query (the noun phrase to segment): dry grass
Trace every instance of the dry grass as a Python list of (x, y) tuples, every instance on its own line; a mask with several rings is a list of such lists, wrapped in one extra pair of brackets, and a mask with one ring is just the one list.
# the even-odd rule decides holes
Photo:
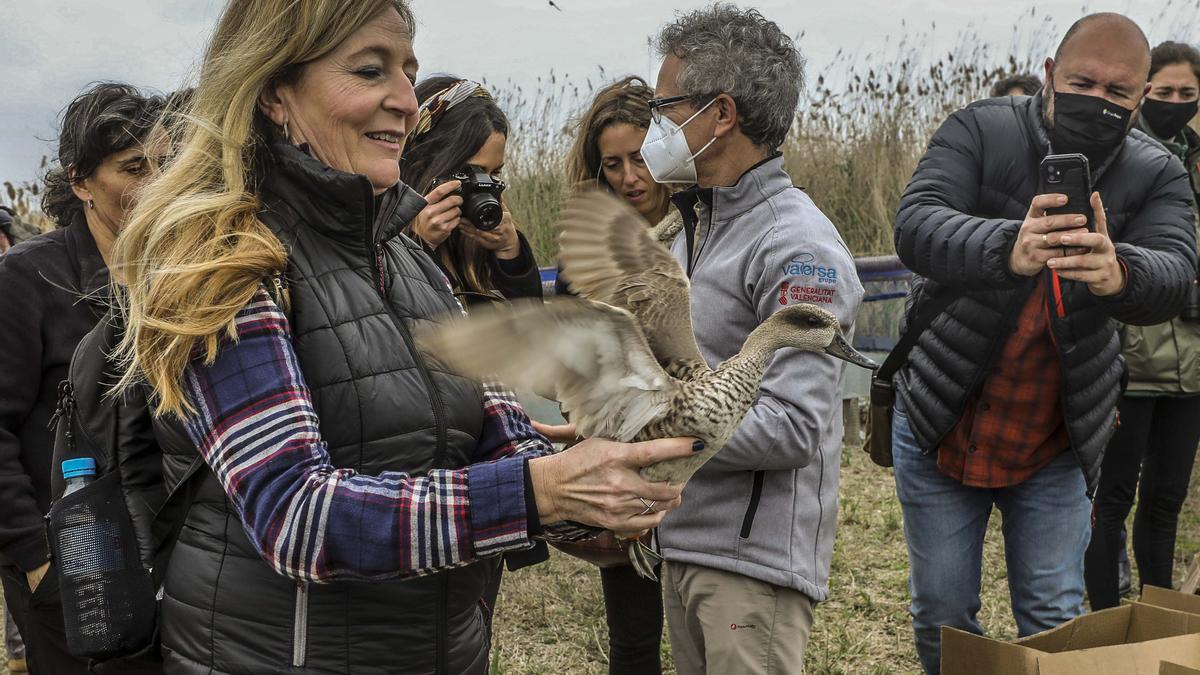
[[(907, 560), (901, 515), (890, 471), (875, 467), (860, 450), (848, 449), (842, 461), (839, 521), (832, 571), (832, 598), (819, 606), (806, 657), (806, 672), (815, 675), (850, 675), (919, 672), (907, 611)], [(507, 675), (562, 673), (606, 674), (607, 636), (598, 574), (592, 566), (553, 550), (549, 563), (506, 574), (498, 602), (492, 673)], [(1009, 640), (1016, 635), (1009, 602), (998, 511), (989, 526), (985, 549), (980, 620), (988, 634)], [(1200, 549), (1200, 513), (1197, 509), (1200, 481), (1194, 477), (1181, 519), (1177, 549), (1177, 584), (1191, 556)], [(664, 641), (664, 662), (673, 673), (668, 647)]]
[[(938, 56), (925, 52), (928, 34), (912, 33), (873, 52), (855, 56), (841, 53), (813, 79), (801, 102), (793, 130), (781, 148), (789, 172), (839, 228), (848, 245), (857, 256), (892, 253), (892, 222), (899, 198), (932, 132), (950, 111), (984, 96), (993, 81), (1011, 72), (1037, 72), (1034, 56), (998, 56), (974, 34), (961, 35), (959, 47)], [(510, 83), (499, 87), (498, 101), (515, 123), (508, 143), (509, 204), (543, 264), (551, 264), (557, 250), (554, 225), (566, 188), (562, 179), (564, 159), (573, 133), (571, 120), (590, 100), (594, 85), (588, 80), (582, 88), (570, 88), (553, 75), (538, 81), (536, 90), (530, 94)], [(1045, 54), (1052, 39), (1052, 27), (1022, 21), (1039, 27), (1014, 31), (1011, 54)], [(884, 71), (877, 64), (890, 64)]]
[[(839, 522), (832, 571), (832, 598), (818, 607), (806, 660), (807, 672), (813, 675), (852, 675), (919, 672), (907, 614), (907, 557), (902, 534), (902, 521), (890, 471), (875, 467), (862, 452), (848, 448), (842, 462)], [(505, 575), (497, 607), (492, 672), (498, 675), (526, 675), (572, 673), (599, 675), (607, 672), (607, 635), (598, 573), (594, 567), (553, 550), (550, 562)], [(998, 512), (990, 525), (985, 552), (981, 621), (989, 634), (1005, 638), (1016, 636), (1009, 608)], [(1180, 581), (1191, 556), (1200, 549), (1200, 478), (1195, 473), (1181, 520), (1177, 548), (1176, 583)], [(664, 663), (672, 673), (669, 646), (664, 639)], [(0, 675), (8, 674), (0, 659)]]

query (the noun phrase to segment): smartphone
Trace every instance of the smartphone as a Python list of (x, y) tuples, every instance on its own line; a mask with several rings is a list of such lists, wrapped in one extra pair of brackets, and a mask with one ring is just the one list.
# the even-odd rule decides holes
[(1047, 215), (1072, 214), (1085, 216), (1087, 220), (1086, 227), (1094, 233), (1093, 211), (1090, 204), (1092, 189), (1088, 158), (1082, 154), (1073, 154), (1052, 154), (1045, 157), (1040, 164), (1038, 194), (1065, 194), (1068, 200), (1065, 205), (1045, 210)]

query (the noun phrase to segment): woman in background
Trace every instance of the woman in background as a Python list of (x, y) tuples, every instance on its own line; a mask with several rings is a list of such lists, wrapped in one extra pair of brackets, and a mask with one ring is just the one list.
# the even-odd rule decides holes
[[(1119, 605), (1118, 557), (1123, 547), (1120, 536), (1137, 493), (1139, 497), (1133, 528), (1133, 547), (1141, 584), (1172, 588), (1177, 520), (1187, 493), (1200, 434), (1200, 323), (1195, 292), (1183, 316), (1156, 326), (1124, 326), (1123, 349), (1130, 381), (1119, 405), (1121, 423), (1108, 445), (1095, 501), (1095, 527), (1085, 560), (1085, 577), (1090, 604), (1094, 611)], [(1200, 136), (1187, 125), (1195, 117), (1200, 96), (1200, 52), (1188, 45), (1167, 41), (1151, 51), (1150, 86), (1138, 122), (1139, 129), (1158, 141), (1182, 161), (1190, 173), (1194, 192), (1200, 185)]]
[(463, 171), (478, 172), (498, 181), (502, 179), (509, 126), (505, 116), (483, 85), (449, 75), (429, 77), (417, 85), (415, 90), (420, 106), (420, 118), (408, 142), (401, 166), (401, 180), (425, 196), (428, 204), (412, 222), (408, 232), (424, 245), (450, 280), (456, 294), (467, 305), (487, 303), (494, 299), (542, 298), (540, 274), (529, 243), (519, 230), (506, 206), (501, 221), (494, 229), (482, 229), (464, 215), (460, 181), (452, 180), (433, 185)]
[[(646, 219), (647, 228), (658, 225), (660, 232), (671, 224), (667, 213), (672, 213), (669, 188), (653, 180), (642, 159), (640, 149), (651, 121), (648, 104), (654, 90), (638, 77), (626, 77), (599, 91), (588, 109), (577, 123), (577, 133), (567, 164), (568, 181), (576, 187), (598, 184), (623, 198)], [(589, 544), (556, 544), (563, 550), (587, 559), (592, 558), (584, 549), (605, 545), (612, 549), (614, 563), (600, 567), (609, 635), (609, 670), (610, 674), (655, 675), (661, 673), (660, 648), (663, 616), (662, 594), (659, 582), (642, 578), (634, 570), (614, 537), (608, 532)], [(566, 282), (560, 273), (556, 286), (558, 293), (569, 293)]]
[(0, 256), (0, 314), (6, 323), (0, 333), (0, 480), (0, 552), (4, 597), (26, 643), (26, 660), (30, 672), (60, 675), (89, 672), (86, 664), (67, 653), (57, 575), (51, 571), (43, 515), (50, 509), (53, 438), (47, 427), (56, 406), (59, 383), (65, 379), (75, 347), (102, 316), (106, 308), (111, 250), (151, 164), (145, 144), (162, 106), (162, 99), (145, 97), (130, 85), (103, 82), (88, 89), (66, 108), (59, 131), (57, 161), (46, 177), (41, 209), (58, 228), (29, 239)]
[[(476, 82), (449, 75), (438, 75), (425, 79), (414, 87), (420, 105), (419, 122), (410, 137), (401, 165), (401, 180), (425, 195), (428, 203), (405, 231), (422, 244), (448, 278), (457, 297), (466, 308), (521, 298), (543, 298), (540, 274), (528, 240), (517, 228), (506, 206), (500, 223), (493, 229), (481, 229), (464, 215), (460, 181), (445, 179), (460, 172), (478, 172), (497, 182), (502, 179), (509, 126), (507, 119), (486, 88)], [(484, 591), (485, 616), (491, 622), (503, 573), (502, 561), (498, 558), (486, 563), (494, 568)], [(549, 556), (544, 542), (540, 542), (530, 551), (512, 552), (503, 557), (511, 571), (546, 560)]]

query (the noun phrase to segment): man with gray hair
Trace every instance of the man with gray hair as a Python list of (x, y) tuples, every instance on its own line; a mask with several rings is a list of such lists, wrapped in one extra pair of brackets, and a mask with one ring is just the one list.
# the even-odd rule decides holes
[[(671, 248), (691, 277), (693, 327), (704, 358), (712, 367), (737, 353), (750, 333), (775, 312), (793, 303), (811, 303), (831, 311), (849, 335), (863, 294), (851, 256), (837, 230), (804, 192), (794, 187), (778, 150), (793, 124), (803, 81), (803, 61), (792, 40), (758, 12), (720, 3), (679, 17), (657, 37), (663, 61), (651, 106), (652, 122), (641, 153), (656, 181), (691, 185), (673, 198), (683, 217), (684, 229)], [(664, 600), (675, 662), (680, 673), (801, 672), (815, 603), (826, 599), (835, 525), (842, 430), (840, 412), (841, 362), (827, 354), (782, 350), (770, 361), (756, 402), (732, 438), (687, 484), (682, 507), (666, 517), (657, 536), (665, 560)]]

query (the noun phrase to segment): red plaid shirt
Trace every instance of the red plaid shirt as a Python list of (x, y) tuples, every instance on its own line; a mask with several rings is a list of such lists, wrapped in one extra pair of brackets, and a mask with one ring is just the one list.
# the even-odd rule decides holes
[(1007, 487), (1023, 482), (1070, 447), (1061, 401), (1062, 373), (1060, 359), (1051, 331), (1045, 281), (1041, 278), (1021, 311), (1015, 330), (1005, 345), (997, 368), (988, 376), (979, 392), (970, 399), (960, 420), (938, 447), (938, 467), (945, 474), (967, 486), (987, 488)]

